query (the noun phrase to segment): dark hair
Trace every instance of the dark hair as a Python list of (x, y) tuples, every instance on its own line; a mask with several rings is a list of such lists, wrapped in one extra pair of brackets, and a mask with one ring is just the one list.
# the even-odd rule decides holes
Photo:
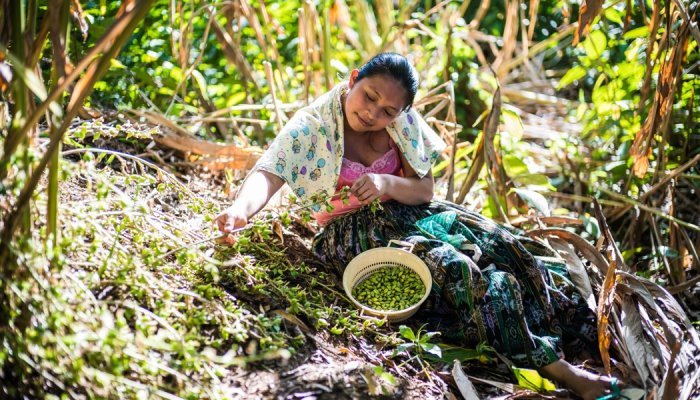
[(402, 111), (406, 111), (412, 106), (418, 87), (418, 76), (415, 69), (404, 56), (396, 53), (386, 52), (388, 53), (381, 53), (375, 56), (359, 69), (359, 73), (356, 79), (358, 81), (364, 78), (382, 74), (389, 75), (398, 81), (407, 91), (407, 104)]

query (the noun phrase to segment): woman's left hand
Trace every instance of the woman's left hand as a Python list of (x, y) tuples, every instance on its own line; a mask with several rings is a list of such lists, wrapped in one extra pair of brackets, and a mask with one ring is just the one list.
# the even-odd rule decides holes
[(357, 179), (351, 188), (351, 193), (355, 195), (362, 204), (370, 204), (373, 200), (386, 194), (386, 182), (381, 174), (368, 173)]

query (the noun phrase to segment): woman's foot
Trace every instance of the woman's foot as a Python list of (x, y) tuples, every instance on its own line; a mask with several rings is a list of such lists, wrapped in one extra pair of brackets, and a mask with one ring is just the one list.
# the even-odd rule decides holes
[(539, 372), (545, 376), (562, 384), (585, 400), (593, 400), (610, 393), (613, 388), (613, 378), (600, 375), (575, 367), (563, 360), (559, 360), (540, 369)]

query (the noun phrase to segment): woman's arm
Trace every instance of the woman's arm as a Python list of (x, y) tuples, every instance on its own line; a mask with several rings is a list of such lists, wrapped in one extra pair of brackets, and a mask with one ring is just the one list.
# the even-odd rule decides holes
[(431, 170), (422, 178), (419, 178), (416, 173), (403, 156), (401, 154), (403, 177), (387, 174), (367, 174), (357, 179), (350, 191), (364, 204), (370, 203), (376, 198), (386, 195), (402, 203), (410, 205), (414, 205), (426, 203), (432, 200), (434, 193), (433, 178)]
[(244, 227), (251, 218), (265, 206), (270, 199), (281, 187), (285, 181), (275, 175), (265, 171), (258, 171), (252, 173), (245, 181), (238, 193), (236, 199), (232, 205), (217, 216), (216, 221), (218, 229), (224, 233), (228, 233), (238, 228)]

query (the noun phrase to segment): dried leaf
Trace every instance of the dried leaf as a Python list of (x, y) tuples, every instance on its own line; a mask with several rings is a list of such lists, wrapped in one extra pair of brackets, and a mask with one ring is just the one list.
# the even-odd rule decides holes
[(573, 245), (577, 250), (581, 252), (584, 257), (591, 262), (604, 274), (606, 274), (608, 269), (608, 263), (598, 250), (583, 238), (572, 232), (559, 228), (546, 228), (527, 232), (527, 236), (543, 236), (550, 235), (558, 237)]
[(663, 400), (674, 400), (679, 399), (680, 391), (679, 385), (679, 381), (678, 377), (675, 372), (675, 362), (677, 357), (680, 350), (680, 343), (676, 343), (672, 348), (671, 356), (663, 386), (663, 390), (661, 398)]
[(246, 170), (252, 168), (262, 153), (261, 149), (257, 147), (241, 147), (234, 145), (223, 145), (199, 139), (189, 136), (178, 136), (171, 134), (167, 134), (153, 138), (157, 143), (164, 146), (178, 150), (187, 154), (194, 154), (204, 157), (194, 162), (215, 170), (220, 170), (226, 168), (236, 170)]
[(616, 261), (610, 262), (610, 264), (599, 295), (597, 313), (598, 340), (600, 353), (607, 375), (611, 373), (611, 363), (609, 351), (611, 343), (611, 334), (608, 329), (609, 325), (609, 317), (613, 307), (616, 279), (615, 280)]
[(499, 156), (495, 148), (494, 141), (499, 125), (502, 103), (500, 86), (494, 94), (492, 107), (486, 120), (484, 126), (484, 145), (485, 159), (487, 166), (491, 169), (491, 173), (497, 180), (499, 184), (499, 193), (505, 194), (504, 186), (505, 180), (505, 173)]
[(282, 245), (284, 245), (284, 237), (282, 225), (278, 220), (276, 220), (272, 222), (272, 227), (273, 231), (277, 236), (280, 240)]
[(669, 120), (668, 116), (672, 110), (675, 91), (682, 81), (681, 72), (688, 47), (690, 32), (688, 24), (685, 20), (679, 30), (676, 43), (670, 52), (668, 58), (664, 60), (659, 72), (658, 82), (652, 106), (641, 130), (636, 135), (630, 153), (634, 158), (633, 172), (638, 177), (643, 177), (647, 171), (652, 150), (653, 135), (665, 128), (660, 126), (663, 119), (665, 125)]
[(83, 36), (83, 41), (87, 40), (88, 30), (88, 25), (84, 15), (84, 13), (79, 1), (77, 0), (71, 0), (71, 5), (70, 9), (71, 13), (75, 19), (78, 23), (81, 32)]
[(589, 308), (594, 312), (597, 308), (596, 301), (589, 276), (583, 264), (575, 251), (573, 246), (562, 239), (552, 237), (549, 241), (550, 245), (558, 252), (561, 257), (565, 259), (569, 275), (576, 288), (585, 300)]
[(459, 360), (455, 360), (453, 365), (452, 374), (453, 377), (462, 397), (466, 400), (479, 400), (479, 397), (473, 385), (467, 376), (463, 371)]
[(460, 188), (459, 194), (456, 199), (456, 204), (462, 204), (466, 196), (474, 184), (477, 180), (485, 162), (483, 147), (483, 139), (484, 135), (482, 131), (477, 138), (477, 144), (474, 158), (467, 174)]
[(643, 382), (649, 382), (650, 374), (650, 366), (653, 365), (653, 355), (655, 352), (648, 344), (648, 339), (643, 328), (645, 325), (649, 326), (649, 324), (643, 324), (642, 317), (631, 299), (627, 298), (622, 301), (621, 312), (622, 338), (636, 370), (640, 375)]

